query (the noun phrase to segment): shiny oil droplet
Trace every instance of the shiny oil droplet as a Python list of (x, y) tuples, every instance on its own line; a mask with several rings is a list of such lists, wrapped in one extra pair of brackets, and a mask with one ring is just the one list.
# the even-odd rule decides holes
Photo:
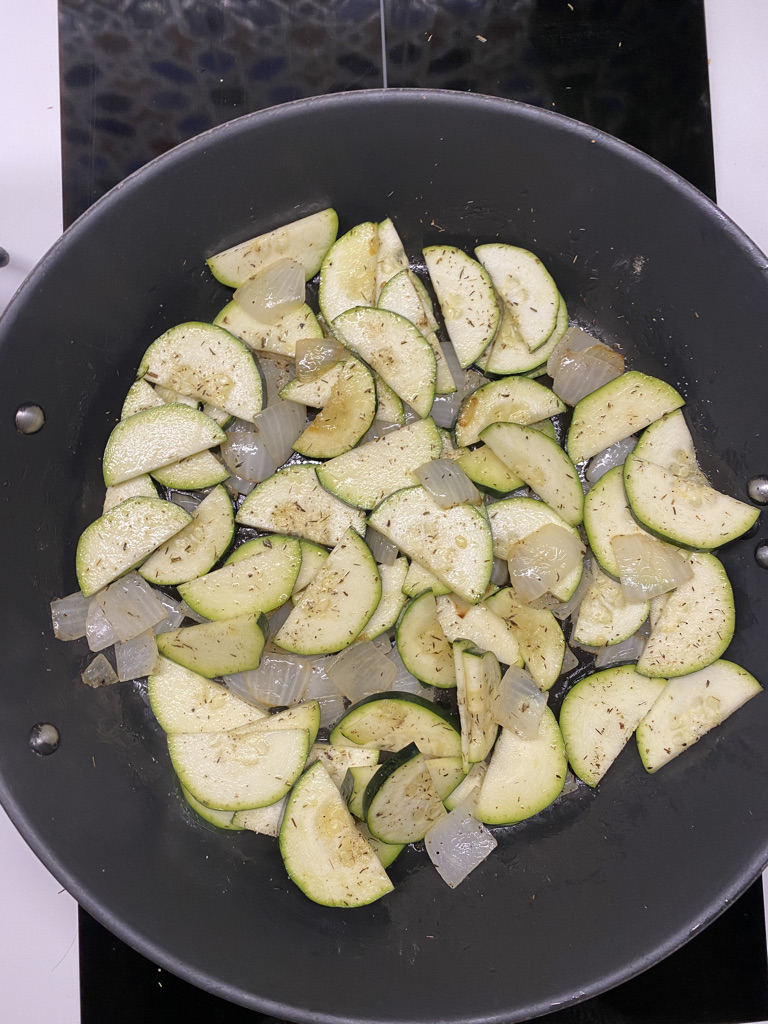
[(29, 740), (29, 745), (32, 751), (37, 754), (43, 756), (51, 754), (58, 748), (60, 741), (60, 735), (58, 729), (50, 723), (38, 723), (30, 729)]
[(752, 478), (748, 483), (747, 489), (750, 499), (761, 504), (768, 504), (768, 476), (761, 475)]
[(24, 403), (18, 407), (15, 416), (15, 425), (18, 431), (23, 434), (32, 434), (38, 432), (43, 426), (45, 422), (45, 415), (41, 407), (34, 403)]
[(757, 563), (761, 568), (768, 569), (768, 542), (762, 542), (755, 548), (755, 558)]

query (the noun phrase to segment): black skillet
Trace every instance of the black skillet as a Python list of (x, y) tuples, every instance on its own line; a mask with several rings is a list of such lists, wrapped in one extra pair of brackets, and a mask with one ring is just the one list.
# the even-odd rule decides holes
[[(499, 848), (456, 892), (445, 887), (422, 852), (408, 849), (392, 870), (395, 892), (372, 907), (353, 911), (323, 909), (306, 900), (287, 879), (274, 841), (250, 834), (221, 834), (193, 823), (178, 798), (162, 736), (136, 683), (90, 691), (77, 678), (88, 657), (83, 643), (61, 644), (51, 638), (48, 602), (75, 589), (73, 555), (78, 535), (101, 509), (100, 455), (144, 348), (170, 324), (213, 316), (226, 297), (206, 269), (203, 258), (231, 243), (327, 205), (337, 207), (343, 231), (361, 220), (393, 217), (413, 258), (426, 243), (506, 240), (534, 249), (553, 272), (574, 318), (626, 352), (634, 367), (662, 376), (681, 390), (704, 467), (717, 487), (744, 498), (747, 480), (766, 471), (765, 332), (768, 321), (768, 282), (763, 255), (703, 195), (640, 153), (584, 125), (513, 102), (452, 93), (393, 91), (353, 93), (304, 101), (245, 117), (184, 144), (125, 181), (76, 223), (36, 269), (0, 324), (0, 417), (4, 463), (0, 531), (4, 569), (0, 717), (1, 801), (34, 850), (90, 914), (158, 964), (227, 999), (292, 1020), (327, 1022), (487, 1022), (525, 1019), (609, 989), (661, 959), (713, 919), (758, 876), (768, 857), (768, 697), (760, 696), (659, 774), (647, 777), (631, 744), (595, 791), (580, 790), (500, 837)], [(760, 677), (767, 661), (766, 578), (753, 557), (760, 534), (722, 551), (737, 600), (737, 634), (727, 655)], [(29, 730), (38, 722), (54, 723), (62, 735), (58, 751), (44, 758), (29, 750)], [(15, 429), (16, 410), (25, 402), (38, 403), (46, 415), (43, 429), (27, 436)]]

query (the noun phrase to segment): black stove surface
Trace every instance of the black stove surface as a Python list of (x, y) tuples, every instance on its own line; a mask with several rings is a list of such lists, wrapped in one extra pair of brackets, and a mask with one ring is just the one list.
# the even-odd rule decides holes
[[(154, 157), (206, 129), (253, 110), (309, 95), (373, 87), (445, 88), (503, 96), (558, 111), (609, 132), (655, 157), (715, 199), (703, 0), (296, 0), (60, 0), (61, 66), (65, 221), (67, 225), (124, 177)], [(657, 966), (607, 994), (543, 1018), (550, 1024), (742, 1024), (768, 1018), (768, 977), (762, 891), (759, 881), (701, 935)], [(170, 1020), (230, 1024), (276, 1020), (210, 996), (164, 971), (121, 943), (81, 910), (80, 918), (82, 1024)]]

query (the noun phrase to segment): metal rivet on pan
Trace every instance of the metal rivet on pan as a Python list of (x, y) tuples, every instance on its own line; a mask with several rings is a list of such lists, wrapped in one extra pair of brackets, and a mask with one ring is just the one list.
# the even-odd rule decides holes
[(0, 268), (8, 266), (10, 262), (10, 256), (7, 250), (1, 247), (0, 248)]
[(748, 482), (748, 494), (751, 500), (761, 504), (768, 504), (768, 476), (763, 475), (754, 477)]
[(18, 431), (24, 434), (32, 434), (38, 432), (43, 426), (45, 422), (45, 415), (41, 407), (34, 403), (24, 403), (17, 409), (15, 417), (15, 424)]
[(60, 735), (56, 727), (49, 723), (38, 723), (30, 730), (29, 741), (29, 746), (33, 752), (42, 756), (52, 754), (58, 748), (60, 741)]
[(768, 569), (768, 542), (762, 541), (755, 550), (755, 559), (760, 567)]

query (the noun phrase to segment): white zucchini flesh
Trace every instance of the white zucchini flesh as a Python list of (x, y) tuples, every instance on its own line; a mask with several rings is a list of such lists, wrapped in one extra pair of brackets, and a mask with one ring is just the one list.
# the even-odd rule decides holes
[(121, 411), (121, 419), (124, 419), (138, 412), (151, 408), (155, 408), (167, 403), (158, 395), (153, 387), (146, 380), (138, 379), (132, 384), (127, 393)]
[(263, 400), (261, 374), (248, 347), (223, 328), (212, 324), (197, 322), (188, 322), (172, 327), (152, 343), (144, 354), (137, 375), (154, 384), (158, 384), (184, 395), (220, 408), (232, 415), (251, 421), (262, 410)]
[(331, 494), (319, 483), (315, 466), (307, 464), (290, 466), (279, 471), (257, 486), (246, 498), (236, 516), (236, 522), (262, 530), (298, 536), (324, 546), (332, 546), (338, 543), (350, 527), (362, 535), (365, 531), (365, 513), (352, 508)]
[(373, 615), (366, 625), (359, 639), (373, 640), (388, 630), (395, 624), (401, 612), (408, 600), (402, 589), (408, 569), (408, 560), (402, 556), (397, 558), (392, 565), (378, 564), (377, 568), (381, 578), (382, 594), (380, 601)]
[(212, 678), (251, 670), (258, 667), (265, 640), (257, 615), (245, 615), (227, 619), (202, 623), (169, 631), (157, 636), (158, 650), (167, 658), (208, 678)]
[(481, 438), (512, 472), (518, 476), (571, 526), (577, 526), (583, 519), (584, 492), (577, 471), (565, 451), (550, 437), (536, 429), (513, 423), (493, 423), (481, 431)]
[(329, 552), (326, 548), (305, 539), (300, 539), (301, 561), (293, 592), (294, 596), (300, 593), (311, 581), (327, 560)]
[(452, 644), (443, 631), (438, 618), (435, 596), (430, 589), (415, 597), (401, 615), (396, 631), (397, 647), (404, 665), (419, 681), (441, 688), (453, 688), (456, 684)]
[(707, 553), (692, 553), (688, 561), (694, 576), (669, 593), (653, 626), (644, 651), (637, 664), (638, 671), (649, 676), (665, 678), (684, 675), (705, 667), (719, 658), (726, 649), (733, 635), (735, 623), (733, 592), (723, 565), (715, 556)]
[(347, 710), (331, 734), (331, 743), (341, 746), (354, 745), (380, 750), (398, 751), (413, 742), (426, 757), (461, 756), (461, 739), (457, 721), (430, 702), (411, 694), (390, 692), (369, 698), (365, 698)]
[(379, 762), (379, 751), (376, 749), (346, 746), (332, 743), (315, 742), (311, 748), (307, 763), (307, 767), (317, 761), (321, 762), (336, 785), (341, 786), (348, 770), (353, 769), (373, 768), (375, 772)]
[(399, 397), (378, 373), (374, 372), (377, 401), (377, 408), (376, 419), (385, 424), (397, 424), (401, 426), (405, 426), (405, 411), (403, 403)]
[(632, 665), (604, 669), (581, 680), (568, 691), (561, 707), (559, 722), (569, 762), (574, 773), (588, 785), (594, 787), (607, 772), (665, 687), (666, 680), (649, 678), (638, 673)]
[(633, 453), (637, 457), (661, 467), (676, 475), (706, 484), (707, 480), (699, 467), (693, 441), (682, 410), (675, 410), (657, 419), (644, 430), (638, 441)]
[(181, 597), (191, 608), (210, 620), (228, 619), (236, 616), (271, 611), (285, 603), (292, 593), (301, 562), (301, 548), (297, 538), (278, 535), (272, 535), (248, 541), (236, 550), (225, 565), (218, 569), (179, 585), (178, 590)]
[(461, 250), (451, 246), (431, 246), (422, 251), (438, 301), (448, 335), (461, 366), (467, 367), (477, 360), (493, 340), (498, 329), (500, 314), (499, 307), (489, 275), (481, 265)]
[(288, 796), (263, 807), (248, 809), (234, 812), (232, 820), (232, 826), (238, 828), (273, 837), (278, 837)]
[(274, 642), (283, 649), (298, 654), (323, 654), (337, 652), (350, 645), (363, 630), (375, 611), (381, 598), (381, 579), (373, 556), (364, 541), (355, 531), (350, 528), (331, 552), (324, 565), (306, 588), (302, 597), (274, 638)]
[(319, 729), (321, 715), (319, 702), (313, 699), (303, 701), (277, 712), (269, 713), (255, 721), (259, 729), (270, 731), (302, 729), (307, 731), (310, 754)]
[(293, 449), (308, 458), (330, 459), (347, 452), (357, 444), (370, 427), (374, 419), (377, 405), (375, 387), (371, 371), (358, 360), (347, 360), (332, 387), (326, 404), (293, 444)]
[(327, 324), (349, 309), (356, 307), (373, 307), (376, 301), (376, 271), (379, 243), (376, 223), (364, 222), (355, 226), (344, 235), (337, 239), (327, 253), (320, 269), (320, 280), (318, 298), (320, 309)]
[(439, 457), (441, 449), (440, 436), (432, 419), (428, 417), (387, 433), (317, 467), (317, 478), (325, 488), (345, 503), (361, 509), (371, 509), (386, 497), (403, 488), (415, 485), (417, 480), (413, 472), (425, 463)]
[(455, 428), (456, 445), (471, 445), (479, 441), (481, 431), (493, 422), (511, 422), (529, 426), (566, 411), (566, 406), (551, 389), (528, 377), (505, 377), (484, 385), (462, 400)]
[(623, 466), (616, 466), (601, 477), (591, 486), (584, 499), (584, 526), (591, 549), (604, 571), (617, 578), (620, 574), (619, 565), (611, 542), (614, 536), (647, 535), (647, 531), (635, 519), (629, 506), (624, 485)]
[(107, 442), (103, 459), (104, 483), (110, 486), (176, 462), (186, 457), (221, 444), (226, 438), (226, 434), (216, 423), (203, 413), (183, 404), (176, 403), (145, 410), (120, 421), (113, 430)]
[(346, 772), (340, 790), (346, 801), (350, 812), (358, 819), (364, 819), (363, 801), (364, 793), (368, 783), (378, 769), (378, 764), (351, 766)]
[(316, 903), (328, 906), (353, 907), (367, 905), (393, 890), (393, 886), (374, 851), (356, 827), (339, 791), (322, 764), (311, 765), (295, 786), (288, 800), (280, 831), (280, 850), (287, 872), (303, 893)]
[(169, 488), (183, 490), (194, 490), (212, 487), (224, 482), (230, 475), (229, 469), (211, 452), (207, 450), (185, 457), (172, 464), (153, 470), (151, 475), (160, 484)]
[(140, 567), (138, 572), (149, 582), (158, 585), (174, 585), (187, 582), (207, 573), (220, 558), (231, 544), (234, 534), (234, 511), (229, 495), (223, 486), (219, 485), (208, 494), (193, 511), (191, 521), (168, 541), (156, 549)]
[(381, 502), (369, 516), (369, 524), (396, 544), (404, 553), (424, 566), (453, 591), (469, 603), (477, 603), (483, 596), (488, 585), (493, 561), (493, 543), (489, 524), (483, 513), (473, 506), (464, 504), (445, 510), (439, 508), (422, 486), (416, 486), (398, 491)]
[(662, 467), (630, 454), (625, 462), (624, 479), (628, 502), (635, 516), (649, 529), (673, 542), (703, 549), (716, 548), (742, 535), (754, 525), (760, 513), (760, 509), (720, 492), (705, 483), (675, 475)]
[(155, 672), (148, 677), (148, 697), (157, 721), (166, 733), (224, 732), (266, 718), (268, 713), (234, 695), (221, 683), (215, 682), (161, 656)]
[(562, 736), (555, 717), (549, 708), (544, 708), (537, 738), (524, 740), (516, 732), (502, 728), (480, 788), (474, 813), (478, 819), (488, 825), (513, 824), (540, 812), (558, 797), (565, 783), (567, 768), (567, 760)]
[(481, 443), (478, 447), (471, 450), (465, 450), (456, 460), (457, 464), (462, 468), (467, 475), (479, 488), (503, 495), (524, 486), (523, 480), (512, 472), (491, 450), (487, 445)]
[(506, 304), (513, 315), (519, 336), (531, 352), (538, 349), (549, 339), (555, 329), (559, 306), (560, 296), (554, 281), (539, 258), (527, 250), (515, 246), (498, 243), (479, 245), (474, 254), (490, 275), (495, 291)]
[(220, 282), (230, 287), (237, 288), (266, 267), (278, 260), (289, 258), (302, 265), (305, 270), (306, 280), (310, 280), (318, 271), (325, 255), (335, 240), (338, 229), (338, 218), (334, 209), (324, 209), (276, 228), (224, 250), (210, 257), (206, 261), (211, 271)]
[(384, 287), (392, 278), (408, 269), (409, 261), (401, 239), (391, 218), (387, 218), (377, 225), (377, 232), (378, 246), (375, 277), (375, 295), (378, 301)]
[(444, 804), (447, 810), (451, 811), (466, 799), (480, 786), (487, 769), (487, 762), (479, 762), (472, 765), (462, 781), (457, 786), (444, 800)]
[(427, 590), (431, 590), (435, 596), (452, 592), (451, 588), (440, 581), (431, 573), (417, 562), (411, 561), (403, 587), (404, 593), (409, 597), (415, 597)]
[(438, 795), (444, 803), (466, 777), (462, 757), (444, 757), (442, 758), (427, 758), (425, 762)]
[(307, 304), (280, 317), (272, 324), (263, 323), (232, 300), (220, 312), (213, 321), (215, 326), (223, 328), (248, 346), (251, 350), (289, 358), (295, 358), (297, 342), (305, 338), (319, 338), (323, 336), (322, 329), (314, 313)]
[(498, 660), (491, 652), (479, 650), (466, 641), (458, 640), (453, 645), (457, 684), (457, 699), (461, 724), (462, 746), (462, 761), (464, 769), (468, 771), (471, 765), (485, 760), (493, 747), (499, 728), (493, 717), (492, 706), (492, 696), (502, 676)]
[(103, 514), (85, 529), (78, 540), (75, 561), (78, 583), (84, 596), (89, 597), (108, 584), (140, 564), (156, 549), (189, 524), (191, 516), (177, 505), (158, 498), (140, 496), (127, 499)]
[(315, 409), (322, 409), (330, 399), (334, 388), (346, 364), (346, 359), (340, 359), (337, 363), (330, 367), (321, 375), (310, 380), (302, 381), (295, 378), (286, 383), (280, 392), (280, 397)]
[(172, 764), (182, 784), (202, 804), (214, 808), (233, 811), (270, 805), (284, 797), (304, 769), (309, 746), (308, 733), (301, 729), (267, 731), (259, 728), (257, 723), (234, 730), (218, 732), (169, 734), (167, 738)]
[(107, 487), (102, 510), (103, 514), (127, 499), (133, 497), (145, 497), (158, 498), (157, 489), (149, 474), (143, 474), (116, 485)]
[(401, 399), (423, 418), (429, 415), (435, 395), (436, 379), (436, 362), (433, 350), (414, 325), (402, 316), (385, 310), (358, 305), (342, 313), (330, 322), (332, 332), (341, 342), (369, 365)]
[(724, 721), (750, 699), (762, 691), (762, 687), (748, 671), (730, 661), (718, 660), (707, 667), (690, 674), (671, 679), (637, 727), (636, 739), (643, 765), (649, 773), (653, 773), (695, 743), (710, 730)]
[(541, 690), (549, 690), (561, 674), (566, 645), (562, 628), (553, 613), (545, 609), (538, 609), (519, 602), (512, 587), (506, 587), (486, 599), (484, 603), (507, 623), (517, 639), (524, 666)]
[(532, 352), (519, 335), (513, 313), (505, 302), (500, 302), (501, 312), (498, 332), (492, 343), (486, 351), (477, 361), (477, 365), (483, 372), (504, 376), (512, 374), (532, 373), (544, 367), (549, 356), (563, 336), (569, 325), (569, 320), (566, 303), (561, 296), (555, 328), (549, 339), (541, 346)]
[(577, 643), (589, 646), (598, 647), (616, 644), (637, 632), (649, 616), (650, 601), (626, 602), (621, 585), (596, 567), (591, 581), (580, 604), (572, 636)]
[(567, 452), (574, 463), (582, 462), (615, 443), (645, 428), (661, 416), (682, 406), (685, 400), (673, 387), (658, 378), (635, 371), (628, 371), (584, 397), (574, 408), (567, 441)]
[(392, 844), (405, 844), (422, 840), (433, 824), (447, 813), (438, 793), (424, 757), (414, 744), (410, 744), (383, 764), (369, 782), (364, 794), (363, 805), (366, 823), (373, 836), (381, 841)]
[(516, 635), (509, 625), (484, 602), (476, 605), (469, 605), (452, 595), (444, 595), (436, 598), (436, 612), (438, 621), (444, 635), (451, 642), (463, 638), (469, 640), (477, 647), (485, 651), (493, 652), (498, 661), (506, 665), (522, 665), (523, 661)]

